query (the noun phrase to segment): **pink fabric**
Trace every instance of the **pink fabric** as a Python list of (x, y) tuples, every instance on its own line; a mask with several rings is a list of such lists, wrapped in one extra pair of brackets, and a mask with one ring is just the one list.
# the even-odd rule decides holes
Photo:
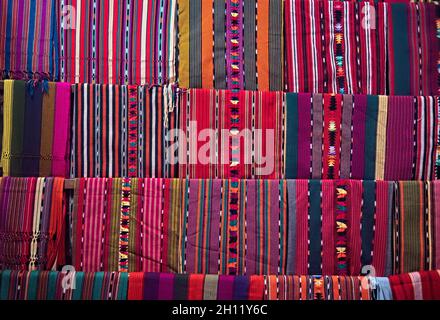
[(54, 124), (53, 147), (52, 153), (53, 157), (52, 168), (52, 175), (58, 177), (68, 177), (69, 169), (69, 152), (70, 112), (70, 105), (71, 85), (67, 83), (57, 83), (56, 88), (56, 93), (54, 117)]

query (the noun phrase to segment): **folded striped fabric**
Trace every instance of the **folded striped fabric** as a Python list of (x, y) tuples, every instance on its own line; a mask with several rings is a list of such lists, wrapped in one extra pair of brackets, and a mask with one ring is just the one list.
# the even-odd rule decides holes
[(179, 28), (179, 86), (187, 88), (204, 88), (231, 89), (236, 88), (252, 90), (283, 90), (284, 67), (283, 18), (283, 0), (223, 0), (219, 1), (199, 0), (179, 0), (178, 12)]
[(303, 178), (312, 179), (338, 179), (395, 180), (430, 180), (435, 178), (436, 151), (438, 136), (438, 123), (439, 101), (438, 97), (381, 96), (361, 95), (301, 94), (287, 93), (286, 98), (285, 131), (285, 177), (289, 179)]
[(58, 0), (6, 0), (1, 2), (0, 7), (0, 67), (1, 77), (6, 77), (15, 79), (40, 78), (56, 81), (59, 80), (59, 45)]
[(2, 270), (0, 274), (0, 300), (242, 300), (366, 300), (440, 300), (440, 271), (420, 272), (391, 276), (387, 278), (336, 276), (272, 276), (239, 276), (154, 273), (84, 272), (65, 273), (54, 271), (20, 271)]
[(436, 36), (438, 31), (436, 23), (440, 15), (440, 7), (434, 4), (357, 2), (353, 1), (316, 1), (286, 0), (285, 8), (286, 82), (287, 90), (295, 92), (403, 95), (438, 95), (438, 74), (437, 67), (439, 42)]
[[(440, 227), (437, 182), (400, 182), (341, 180), (208, 180), (158, 179), (102, 179), (80, 179), (76, 181), (72, 220), (72, 262), (77, 270), (86, 272), (105, 271), (200, 273), (230, 275), (277, 274), (351, 275), (355, 276), (372, 271), (376, 277), (398, 272), (435, 269), (439, 264), (440, 248), (434, 236)], [(415, 198), (409, 190), (416, 184), (425, 191)], [(392, 229), (394, 221), (398, 228)]]
[(407, 274), (398, 275), (394, 275), (389, 278), (394, 300), (440, 300), (440, 271), (434, 271), (428, 272), (415, 272)]
[[(235, 176), (241, 178), (281, 178), (283, 170), (283, 113), (285, 109), (285, 94), (281, 92), (269, 92), (220, 90), (196, 89), (182, 92), (179, 100), (180, 104), (180, 128), (184, 134), (179, 137), (179, 177), (200, 178), (229, 178)], [(232, 170), (230, 164), (234, 162)]]
[(440, 261), (440, 240), (438, 236), (438, 232), (440, 225), (440, 204), (435, 200), (431, 200), (439, 197), (440, 193), (440, 185), (436, 183), (415, 181), (397, 182), (397, 191), (398, 197), (396, 201), (397, 208), (393, 225), (394, 231), (394, 243), (395, 273), (405, 273), (424, 270), (429, 270)]
[(25, 270), (49, 270), (55, 265), (64, 263), (64, 255), (65, 213), (63, 193), (64, 178), (14, 178), (6, 177), (0, 179), (0, 269)]
[(2, 160), (3, 172), (5, 176), (26, 177), (53, 176), (66, 177), (68, 173), (69, 134), (71, 89), (69, 84), (65, 83), (39, 82), (32, 82), (5, 80), (4, 84), (3, 127)]
[(173, 83), (176, 79), (176, 70), (177, 61), (175, 48), (177, 40), (177, 0), (143, 0), (126, 2), (114, 0), (60, 0), (61, 22), (61, 35), (60, 39), (61, 55), (61, 80), (72, 83), (131, 84), (146, 84), (151, 85)]
[(167, 139), (170, 131), (178, 127), (178, 109), (173, 107), (177, 104), (173, 88), (168, 86), (162, 87), (103, 85), (78, 84), (73, 86), (73, 130), (71, 154), (71, 177), (177, 177), (177, 165), (173, 165), (173, 153), (168, 153), (169, 146), (175, 139)]
[(197, 89), (182, 90), (167, 86), (163, 87), (87, 85), (75, 86), (71, 177), (144, 177), (231, 178), (348, 179), (387, 180), (433, 180), (440, 171), (439, 126), (439, 98), (432, 96), (389, 96), (313, 94), (260, 91)]
[(333, 276), (237, 276), (154, 273), (128, 273), (106, 272), (87, 273), (77, 272), (70, 274), (52, 271), (34, 271), (30, 272), (5, 270), (0, 272), (0, 300), (239, 300), (243, 301), (248, 300), (372, 300), (372, 290), (367, 278), (361, 277)]
[(118, 273), (102, 272), (90, 273), (76, 272), (71, 275), (55, 271), (34, 271), (30, 272), (5, 270), (0, 273), (0, 300), (127, 300), (129, 273)]
[(117, 179), (80, 179), (76, 181), (72, 217), (72, 265), (79, 271), (126, 271), (173, 272), (178, 272), (178, 252), (181, 223), (181, 209), (184, 189), (182, 183), (178, 180), (150, 179)]

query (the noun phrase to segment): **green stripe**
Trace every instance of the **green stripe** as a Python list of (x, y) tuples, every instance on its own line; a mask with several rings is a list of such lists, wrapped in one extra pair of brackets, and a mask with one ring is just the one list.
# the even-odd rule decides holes
[(408, 34), (408, 11), (407, 13), (408, 8), (407, 4), (391, 4), (392, 13), (393, 35), (394, 59), (394, 67), (395, 95), (410, 95), (410, 67)]
[[(12, 115), (11, 144), (10, 151), (12, 156), (23, 155), (24, 120), (25, 116), (26, 94), (26, 83), (23, 81), (14, 81), (12, 85), (13, 87), (13, 96)], [(22, 172), (22, 158), (20, 157), (17, 158), (11, 157), (10, 166), (10, 176), (20, 176), (19, 172)]]
[(403, 203), (401, 204), (403, 207), (402, 214), (403, 212), (404, 226), (403, 237), (404, 241), (403, 245), (404, 249), (403, 257), (404, 261), (404, 270), (400, 271), (404, 273), (418, 271), (420, 267), (421, 254), (420, 249), (420, 240), (421, 236), (420, 231), (420, 210), (423, 205), (421, 201), (421, 195), (419, 191), (419, 182), (413, 181), (403, 183)]
[(93, 287), (92, 296), (92, 300), (102, 300), (102, 291), (104, 275), (104, 272), (96, 272), (94, 276)]
[(48, 278), (47, 291), (47, 300), (55, 300), (56, 296), (56, 291), (58, 280), (59, 273), (55, 271), (51, 271), (49, 274)]
[(298, 94), (292, 93), (286, 93), (286, 143), (286, 163), (285, 165), (286, 179), (293, 179), (297, 178), (298, 166), (298, 104)]
[(8, 300), (9, 290), (9, 286), (11, 274), (11, 270), (1, 271), (1, 277), (0, 296), (0, 300)]
[(84, 273), (82, 272), (76, 272), (75, 275), (75, 290), (73, 290), (72, 300), (80, 300), (82, 299), (82, 295), (84, 279)]
[(117, 295), (117, 299), (120, 300), (127, 300), (128, 284), (128, 273), (120, 273), (119, 284), (119, 289)]
[(365, 130), (365, 173), (364, 175), (366, 180), (374, 180), (375, 178), (376, 147), (377, 121), (378, 117), (378, 107), (379, 97), (368, 95), (367, 98), (366, 121)]
[(31, 271), (29, 277), (28, 290), (28, 294), (27, 299), (30, 300), (35, 300), (37, 299), (37, 295), (38, 281), (40, 272), (38, 271)]

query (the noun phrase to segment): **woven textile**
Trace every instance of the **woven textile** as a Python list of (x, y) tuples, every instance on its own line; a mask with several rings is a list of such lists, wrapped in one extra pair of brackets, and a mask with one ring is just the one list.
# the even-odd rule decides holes
[(196, 89), (183, 92), (180, 99), (180, 127), (185, 133), (185, 137), (179, 137), (179, 141), (187, 137), (186, 144), (179, 143), (179, 177), (200, 178), (229, 178), (233, 177), (244, 178), (281, 178), (283, 170), (282, 156), (283, 152), (283, 115), (285, 104), (285, 95), (280, 92), (270, 92), (219, 90)]
[(138, 1), (96, 0), (60, 0), (61, 22), (60, 44), (61, 48), (61, 80), (73, 83), (128, 84), (146, 84), (150, 85), (171, 83), (175, 81), (176, 75), (175, 67), (177, 63), (175, 55), (175, 49), (177, 38), (177, 0), (142, 0)]
[(286, 128), (285, 177), (289, 179), (304, 178), (311, 179), (332, 179), (401, 180), (430, 180), (435, 178), (435, 162), (438, 131), (438, 97), (415, 97), (355, 95), (307, 94), (288, 93), (286, 97), (287, 104), (285, 118)]
[(64, 179), (60, 178), (13, 178), (8, 177), (0, 179), (0, 269), (27, 270), (49, 270), (56, 264), (63, 264), (64, 258), (65, 211), (63, 196)]
[(58, 41), (59, 31), (57, 0), (6, 0), (1, 2), (0, 7), (0, 72), (3, 72), (2, 76), (15, 79), (40, 78), (56, 81), (59, 80), (59, 45)]
[[(420, 270), (435, 269), (438, 265), (439, 248), (435, 234), (439, 230), (437, 182), (403, 182), (399, 184), (393, 182), (346, 180), (190, 180), (165, 179), (81, 179), (76, 182), (72, 216), (73, 264), (78, 271), (172, 272), (235, 275), (274, 274), (345, 275), (357, 276), (364, 272), (362, 267), (373, 266), (376, 277), (413, 269), (413, 264)], [(425, 191), (416, 199), (405, 190), (416, 184)]]
[(184, 88), (231, 89), (235, 87), (251, 90), (283, 90), (284, 66), (282, 62), (284, 58), (283, 29), (283, 1), (279, 0), (272, 1), (264, 0), (223, 0), (219, 1), (199, 0), (179, 0), (179, 85)]
[(69, 164), (69, 134), (71, 91), (70, 85), (65, 83), (39, 82), (32, 82), (5, 80), (4, 85), (4, 104), (2, 156), (3, 172), (5, 176), (28, 177), (50, 176), (67, 177)]
[(429, 96), (393, 96), (305, 94), (259, 91), (198, 89), (182, 90), (167, 86), (163, 87), (79, 85), (74, 88), (74, 107), (72, 163), (71, 177), (108, 177), (265, 178), (314, 179), (420, 180), (434, 180), (438, 171), (438, 130), (439, 98)]
[(72, 277), (61, 272), (51, 271), (29, 272), (13, 271), (7, 270), (0, 273), (0, 300), (126, 300), (128, 291), (128, 282), (129, 278), (127, 273), (115, 273), (103, 272), (91, 273), (75, 272)]
[(172, 158), (167, 162), (166, 157), (168, 144), (174, 140), (167, 140), (168, 131), (178, 126), (178, 109), (173, 107), (177, 104), (173, 91), (169, 86), (159, 87), (106, 85), (95, 85), (82, 84), (73, 86), (73, 130), (71, 156), (71, 177), (177, 177), (177, 167), (173, 163)]
[(394, 300), (440, 300), (440, 271), (434, 271), (428, 272), (415, 272), (407, 274), (390, 276), (390, 283)]
[(393, 225), (394, 231), (395, 269), (395, 273), (405, 273), (432, 269), (440, 260), (440, 253), (438, 245), (440, 240), (438, 234), (440, 226), (440, 208), (437, 200), (439, 195), (440, 187), (438, 183), (414, 181), (406, 182), (402, 181), (397, 183), (397, 189), (398, 198), (396, 202), (397, 207), (395, 219)]
[(311, 1), (289, 0), (285, 2), (285, 30), (287, 89), (294, 92), (402, 95), (434, 95), (438, 93), (438, 77), (437, 66), (439, 42), (437, 38), (436, 21), (439, 14), (439, 7), (433, 4), (357, 2), (353, 1)]
[(79, 271), (136, 271), (163, 272), (171, 271), (176, 272), (178, 268), (179, 229), (181, 224), (181, 212), (183, 186), (179, 180), (149, 179), (81, 179), (76, 181), (74, 196), (74, 203), (72, 217), (72, 258), (73, 266)]
[(53, 271), (29, 272), (7, 270), (0, 272), (0, 300), (221, 300), (353, 300), (372, 300), (372, 291), (368, 286), (368, 282), (364, 277), (312, 276), (233, 276), (211, 275), (188, 275), (161, 273), (127, 273), (105, 272), (88, 273), (76, 272), (71, 275)]
[(229, 300), (366, 300), (423, 300), (440, 299), (440, 271), (422, 272), (390, 276), (389, 278), (334, 276), (238, 276), (155, 273), (133, 273), (101, 272), (91, 273), (77, 272), (69, 274), (53, 271), (17, 271), (5, 270), (0, 272), (0, 300)]

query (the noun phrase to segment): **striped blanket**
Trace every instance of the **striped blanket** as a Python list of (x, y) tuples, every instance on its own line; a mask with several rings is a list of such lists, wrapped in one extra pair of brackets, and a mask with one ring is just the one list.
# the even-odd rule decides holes
[(373, 270), (376, 277), (393, 273), (433, 269), (439, 266), (440, 247), (435, 236), (440, 227), (437, 182), (399, 182), (343, 180), (210, 180), (146, 179), (101, 179), (77, 179), (72, 216), (72, 263), (78, 271), (108, 271), (200, 273), (229, 275), (286, 274), (359, 275)]
[(360, 277), (334, 276), (237, 276), (155, 273), (131, 273), (101, 272), (91, 273), (77, 272), (68, 274), (52, 271), (30, 272), (21, 272), (6, 270), (0, 272), (0, 300), (229, 300), (360, 300), (372, 300), (372, 290), (368, 285), (366, 278)]
[(59, 21), (58, 0), (5, 0), (0, 3), (0, 78), (24, 79), (33, 78), (59, 81)]
[(69, 127), (70, 120), (71, 86), (66, 83), (31, 82), (8, 80), (4, 80), (3, 126), (2, 159), (3, 172), (5, 176), (26, 177), (53, 176), (64, 177), (68, 175), (69, 163), (68, 165), (70, 136)]
[(166, 139), (170, 131), (178, 126), (178, 109), (173, 107), (176, 105), (174, 92), (169, 86), (161, 87), (105, 85), (78, 84), (73, 86), (73, 130), (71, 154), (71, 177), (177, 177), (177, 165), (171, 165), (173, 154), (168, 155), (172, 158), (167, 160), (167, 147), (174, 139)]
[(179, 0), (178, 16), (179, 24), (179, 86), (186, 88), (203, 88), (230, 89), (235, 88), (253, 90), (283, 90), (284, 66), (282, 62), (284, 58), (283, 27), (283, 0), (239, 0), (233, 1), (227, 0)]
[(130, 84), (151, 85), (173, 83), (176, 79), (176, 70), (177, 61), (175, 48), (177, 40), (177, 0), (140, 0), (136, 1), (100, 0), (59, 0), (61, 29), (60, 38), (61, 80), (73, 83)]
[(286, 0), (285, 6), (286, 85), (288, 90), (295, 92), (369, 94), (404, 95), (438, 95), (438, 76), (437, 65), (439, 46), (436, 23), (439, 16), (439, 6), (433, 4), (360, 2), (352, 1), (316, 1)]
[(64, 264), (64, 237), (66, 229), (65, 220), (64, 195), (64, 178), (0, 178), (0, 269), (25, 270), (50, 270), (53, 266)]

